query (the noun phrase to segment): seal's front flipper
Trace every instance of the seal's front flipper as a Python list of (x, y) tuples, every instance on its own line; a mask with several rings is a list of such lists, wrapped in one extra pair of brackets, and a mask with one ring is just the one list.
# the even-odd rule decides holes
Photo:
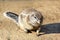
[(18, 15), (12, 12), (5, 12), (4, 15), (5, 17), (10, 19), (13, 20), (13, 21), (18, 23)]

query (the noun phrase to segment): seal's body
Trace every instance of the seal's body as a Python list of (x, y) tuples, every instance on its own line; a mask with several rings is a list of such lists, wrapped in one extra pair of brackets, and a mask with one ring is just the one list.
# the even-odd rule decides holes
[(18, 15), (12, 12), (5, 12), (4, 15), (5, 16), (10, 19), (16, 22), (16, 23), (23, 31), (28, 32), (29, 29), (29, 31), (36, 30), (37, 30), (37, 34), (39, 32), (41, 27), (40, 26), (43, 20), (43, 18), (42, 14), (38, 11), (32, 8), (29, 8), (24, 10)]

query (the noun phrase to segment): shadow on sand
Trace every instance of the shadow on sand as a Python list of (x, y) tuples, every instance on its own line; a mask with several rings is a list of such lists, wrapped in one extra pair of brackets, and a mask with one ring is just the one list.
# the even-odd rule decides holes
[(44, 32), (44, 34), (48, 34), (55, 33), (60, 33), (60, 23), (54, 23), (50, 24), (42, 25), (41, 32)]

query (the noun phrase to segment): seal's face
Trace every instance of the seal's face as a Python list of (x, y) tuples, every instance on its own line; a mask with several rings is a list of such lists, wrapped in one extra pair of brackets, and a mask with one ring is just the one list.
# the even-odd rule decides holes
[(40, 14), (36, 12), (32, 12), (32, 13), (29, 17), (30, 22), (29, 23), (34, 26), (36, 27), (40, 25), (41, 17), (41, 15)]

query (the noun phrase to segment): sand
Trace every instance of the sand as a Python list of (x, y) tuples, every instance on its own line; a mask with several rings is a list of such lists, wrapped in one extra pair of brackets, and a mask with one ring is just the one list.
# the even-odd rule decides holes
[[(13, 1), (8, 0), (10, 1), (5, 0), (7, 1), (2, 0), (4, 1), (1, 0), (0, 3), (0, 40), (60, 40), (60, 1), (58, 0), (42, 0), (38, 1), (40, 0), (37, 0), (33, 1), (35, 0), (31, 1), (23, 1), (25, 0), (18, 1), (20, 0), (16, 1), (17, 0)], [(7, 11), (16, 12), (14, 13), (18, 14), (23, 10), (27, 8), (33, 8), (41, 12), (44, 17), (43, 23), (42, 26), (42, 30), (41, 28), (42, 32), (45, 32), (45, 34), (43, 35), (38, 36), (40, 37), (36, 36), (36, 32), (29, 33), (25, 33), (20, 29), (19, 28), (16, 24), (16, 22), (15, 24), (12, 20), (8, 19), (5, 17), (3, 15), (4, 12)]]

